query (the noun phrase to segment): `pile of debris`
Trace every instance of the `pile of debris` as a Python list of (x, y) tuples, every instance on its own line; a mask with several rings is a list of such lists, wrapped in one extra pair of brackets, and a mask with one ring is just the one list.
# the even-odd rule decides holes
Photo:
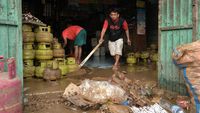
[(157, 96), (152, 92), (154, 92), (154, 88), (156, 89), (157, 84), (154, 82), (144, 83), (138, 80), (133, 81), (127, 78), (124, 73), (120, 72), (116, 72), (109, 81), (99, 81), (91, 80), (87, 79), (83, 81), (82, 82), (79, 86), (72, 83), (68, 85), (68, 86), (65, 90), (63, 96), (65, 103), (67, 106), (79, 108), (83, 110), (99, 110), (100, 113), (133, 113), (136, 108), (141, 109), (144, 107), (147, 109), (145, 106), (149, 106), (148, 109), (151, 110), (155, 108), (155, 109), (160, 110), (165, 110), (160, 108), (163, 108), (157, 105), (159, 104), (151, 105), (153, 104), (152, 100), (155, 99), (154, 96)]
[(23, 23), (38, 24), (36, 25), (46, 26), (46, 24), (45, 24), (40, 20), (36, 17), (34, 16), (29, 12), (30, 13), (22, 14), (22, 19)]

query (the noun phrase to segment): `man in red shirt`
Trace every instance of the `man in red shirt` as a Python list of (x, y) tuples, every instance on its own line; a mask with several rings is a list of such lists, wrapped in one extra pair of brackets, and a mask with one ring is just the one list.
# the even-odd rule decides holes
[(77, 64), (80, 64), (81, 60), (82, 50), (82, 46), (86, 44), (86, 39), (87, 35), (86, 30), (79, 26), (73, 25), (75, 26), (71, 26), (65, 29), (62, 33), (62, 34), (64, 41), (64, 46), (68, 45), (67, 44), (67, 39), (74, 41), (75, 57), (75, 59)]
[(127, 37), (127, 41), (128, 45), (131, 45), (131, 42), (129, 36), (129, 31), (127, 21), (120, 17), (120, 15), (118, 9), (111, 9), (110, 12), (109, 18), (104, 21), (103, 29), (102, 29), (100, 38), (99, 42), (103, 42), (103, 38), (108, 28), (109, 32), (109, 41), (108, 43), (109, 49), (111, 56), (113, 56), (115, 60), (115, 62), (113, 66), (113, 69), (118, 69), (119, 65), (120, 56), (122, 56), (123, 42), (123, 38), (124, 30)]

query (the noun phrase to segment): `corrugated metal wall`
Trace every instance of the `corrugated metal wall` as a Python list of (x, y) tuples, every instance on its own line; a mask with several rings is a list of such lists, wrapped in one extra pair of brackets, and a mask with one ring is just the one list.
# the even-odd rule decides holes
[(159, 49), (160, 57), (158, 65), (159, 69), (158, 74), (159, 82), (161, 87), (170, 90), (184, 94), (186, 93), (186, 91), (183, 78), (182, 79), (181, 73), (175, 65), (173, 64), (171, 56), (173, 49), (177, 47), (178, 45), (186, 43), (192, 42), (192, 36), (193, 32), (192, 27), (193, 22), (192, 9), (192, 0), (160, 0), (159, 3)]
[(21, 0), (0, 0), (0, 55), (2, 55), (6, 58), (13, 57), (15, 57), (17, 62), (17, 73), (19, 77), (20, 75), (21, 80), (23, 80), (23, 72), (22, 53), (22, 43), (21, 22), (22, 21), (21, 18), (22, 14), (21, 13), (22, 9), (21, 8)]

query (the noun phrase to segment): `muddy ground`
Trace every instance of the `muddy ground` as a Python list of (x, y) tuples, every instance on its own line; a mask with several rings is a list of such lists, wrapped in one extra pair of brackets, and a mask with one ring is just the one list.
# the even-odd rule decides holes
[[(107, 80), (111, 77), (114, 72), (111, 68), (106, 69), (90, 68), (91, 69), (87, 69), (87, 74), (79, 76), (74, 76), (76, 75), (70, 76), (70, 75), (65, 77), (60, 80), (51, 82), (40, 80), (42, 79), (28, 78), (24, 80), (25, 96), (26, 97), (24, 100), (25, 104), (24, 109), (24, 113), (95, 113), (95, 111), (83, 111), (73, 108), (68, 108), (63, 101), (61, 97), (64, 90), (68, 85), (68, 84), (72, 82), (77, 84), (81, 83), (81, 81), (88, 78), (88, 79), (101, 80)], [(131, 66), (122, 66), (119, 71), (123, 71), (127, 72), (126, 76), (131, 79), (135, 79), (140, 80), (145, 82), (150, 81), (157, 81), (157, 73), (156, 66), (154, 63), (153, 65), (149, 65)]]

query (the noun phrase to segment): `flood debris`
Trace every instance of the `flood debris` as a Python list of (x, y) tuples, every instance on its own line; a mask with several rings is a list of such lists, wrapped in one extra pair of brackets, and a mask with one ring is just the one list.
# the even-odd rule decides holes
[(44, 74), (43, 79), (49, 81), (54, 81), (61, 78), (61, 70), (59, 69), (55, 69), (47, 68), (44, 70)]
[(130, 107), (122, 105), (110, 104), (112, 105), (104, 105), (100, 108), (99, 113), (132, 113), (132, 109), (131, 111)]
[(154, 105), (142, 107), (138, 107), (132, 106), (131, 109), (133, 112), (134, 113), (169, 113), (158, 104), (156, 102)]
[[(152, 102), (152, 101), (157, 99), (157, 102), (159, 102), (159, 96), (162, 95), (162, 90), (160, 95), (156, 95), (154, 91), (156, 91), (160, 90), (157, 87), (157, 83), (153, 81), (145, 82), (145, 83), (141, 81), (137, 80), (130, 80), (130, 79), (126, 77), (125, 73), (118, 71), (114, 73), (110, 79), (103, 81), (91, 80), (87, 79), (83, 80), (81, 84), (77, 85), (73, 83), (69, 84), (66, 88), (63, 94), (63, 98), (66, 106), (69, 107), (78, 108), (84, 110), (100, 110), (97, 112), (102, 113), (130, 113), (134, 112), (133, 109), (142, 109), (144, 106), (144, 109), (149, 110), (155, 109), (158, 110), (163, 110), (162, 107), (158, 106), (159, 105)], [(157, 90), (154, 90), (154, 88), (157, 88)]]

